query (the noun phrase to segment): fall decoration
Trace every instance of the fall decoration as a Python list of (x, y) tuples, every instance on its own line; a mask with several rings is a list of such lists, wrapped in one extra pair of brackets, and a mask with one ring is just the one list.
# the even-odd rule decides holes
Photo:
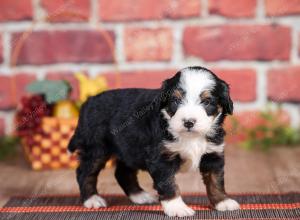
[[(78, 163), (75, 155), (69, 155), (67, 152), (67, 146), (72, 135), (76, 127), (79, 114), (79, 105), (91, 95), (95, 95), (105, 90), (107, 87), (105, 79), (101, 77), (90, 79), (81, 73), (77, 73), (76, 78), (78, 79), (80, 90), (80, 99), (77, 101), (72, 101), (69, 97), (72, 88), (66, 81), (60, 80), (44, 80), (36, 81), (28, 85), (27, 90), (33, 94), (22, 98), (21, 102), (18, 107), (15, 119), (16, 125), (16, 135), (21, 138), (21, 143), (26, 156), (34, 170), (54, 169), (65, 168), (75, 168)], [(108, 163), (112, 164), (112, 160)]]
[(27, 90), (32, 93), (39, 94), (43, 94), (47, 103), (50, 104), (63, 100), (68, 98), (70, 90), (70, 86), (66, 81), (62, 80), (57, 81), (47, 80), (42, 80), (40, 81), (36, 81), (32, 83), (27, 86)]
[(77, 162), (76, 155), (69, 155), (67, 152), (67, 147), (70, 137), (72, 136), (77, 124), (77, 118), (69, 119), (64, 119), (53, 117), (45, 117), (42, 119), (40, 132), (37, 132), (30, 137), (23, 138), (22, 143), (24, 148), (25, 154), (31, 165), (34, 170), (54, 169), (65, 168), (77, 168)]
[(85, 74), (79, 72), (75, 74), (75, 76), (79, 82), (80, 92), (80, 101), (83, 102), (90, 96), (92, 96), (104, 91), (107, 89), (107, 83), (104, 77), (100, 77), (100, 76), (93, 79), (88, 78)]
[(79, 115), (79, 113), (76, 105), (70, 100), (63, 100), (58, 102), (57, 102), (54, 107), (53, 111), (53, 115), (54, 117), (70, 119), (73, 118), (77, 118)]
[(300, 144), (300, 130), (290, 126), (289, 122), (286, 118), (283, 110), (279, 106), (277, 109), (273, 109), (268, 108), (258, 113), (257, 121), (254, 126), (249, 127), (242, 123), (241, 121), (234, 117), (231, 118), (231, 124), (233, 125), (230, 132), (234, 133), (236, 136), (240, 136), (240, 140), (236, 143), (246, 149), (258, 149), (267, 150), (271, 147), (278, 146), (295, 146)]

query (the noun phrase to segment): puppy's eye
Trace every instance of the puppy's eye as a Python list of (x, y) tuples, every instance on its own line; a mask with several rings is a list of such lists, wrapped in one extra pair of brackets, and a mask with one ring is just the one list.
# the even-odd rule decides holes
[(176, 107), (180, 104), (181, 100), (177, 98), (173, 98), (170, 103), (170, 108), (174, 110), (178, 108)]
[(200, 102), (206, 106), (210, 104), (211, 103), (211, 99), (208, 98), (201, 101), (203, 102)]
[(176, 104), (180, 104), (181, 100), (178, 98), (174, 97), (172, 100), (173, 103)]

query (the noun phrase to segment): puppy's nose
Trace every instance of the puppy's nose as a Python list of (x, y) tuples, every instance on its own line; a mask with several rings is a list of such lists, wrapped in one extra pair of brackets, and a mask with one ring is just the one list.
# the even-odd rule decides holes
[(195, 119), (187, 119), (189, 120), (184, 120), (184, 127), (188, 128), (189, 129), (193, 127), (194, 127), (194, 125), (196, 121)]

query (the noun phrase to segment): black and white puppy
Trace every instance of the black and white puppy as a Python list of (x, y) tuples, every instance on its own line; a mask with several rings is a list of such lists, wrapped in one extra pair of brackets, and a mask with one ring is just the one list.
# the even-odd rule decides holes
[(233, 112), (233, 104), (229, 94), (229, 88), (227, 83), (220, 79), (212, 72), (202, 67), (188, 67), (177, 72), (175, 76), (164, 81), (160, 89), (121, 89), (104, 92), (91, 98), (82, 106), (78, 126), (68, 148), (71, 152), (78, 151), (80, 164), (77, 170), (77, 179), (80, 188), (81, 198), (85, 207), (90, 208), (96, 208), (106, 206), (105, 200), (98, 195), (96, 187), (97, 183), (97, 177), (100, 171), (111, 156), (115, 156), (117, 160), (115, 175), (118, 182), (131, 201), (138, 204), (152, 203), (157, 201), (156, 197), (144, 191), (139, 185), (137, 178), (137, 173), (139, 169), (148, 171), (153, 179), (155, 188), (164, 211), (169, 216), (176, 216), (180, 217), (193, 215), (194, 211), (184, 203), (180, 195), (178, 187), (175, 182), (175, 174), (180, 170), (200, 169), (211, 205), (217, 210), (222, 211), (239, 209), (239, 204), (226, 195), (224, 187), (224, 138), (225, 132), (222, 127), (225, 117)]

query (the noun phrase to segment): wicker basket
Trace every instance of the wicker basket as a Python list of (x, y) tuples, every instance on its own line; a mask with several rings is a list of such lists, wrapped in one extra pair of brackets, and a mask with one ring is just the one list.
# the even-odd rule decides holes
[(67, 168), (75, 168), (79, 165), (75, 155), (71, 155), (67, 152), (67, 148), (69, 141), (73, 134), (77, 124), (77, 119), (64, 119), (53, 117), (44, 117), (42, 121), (41, 127), (41, 131), (39, 133), (35, 133), (32, 137), (22, 137), (22, 145), (24, 149), (25, 154), (29, 161), (31, 165), (32, 169), (37, 170), (54, 169)]

